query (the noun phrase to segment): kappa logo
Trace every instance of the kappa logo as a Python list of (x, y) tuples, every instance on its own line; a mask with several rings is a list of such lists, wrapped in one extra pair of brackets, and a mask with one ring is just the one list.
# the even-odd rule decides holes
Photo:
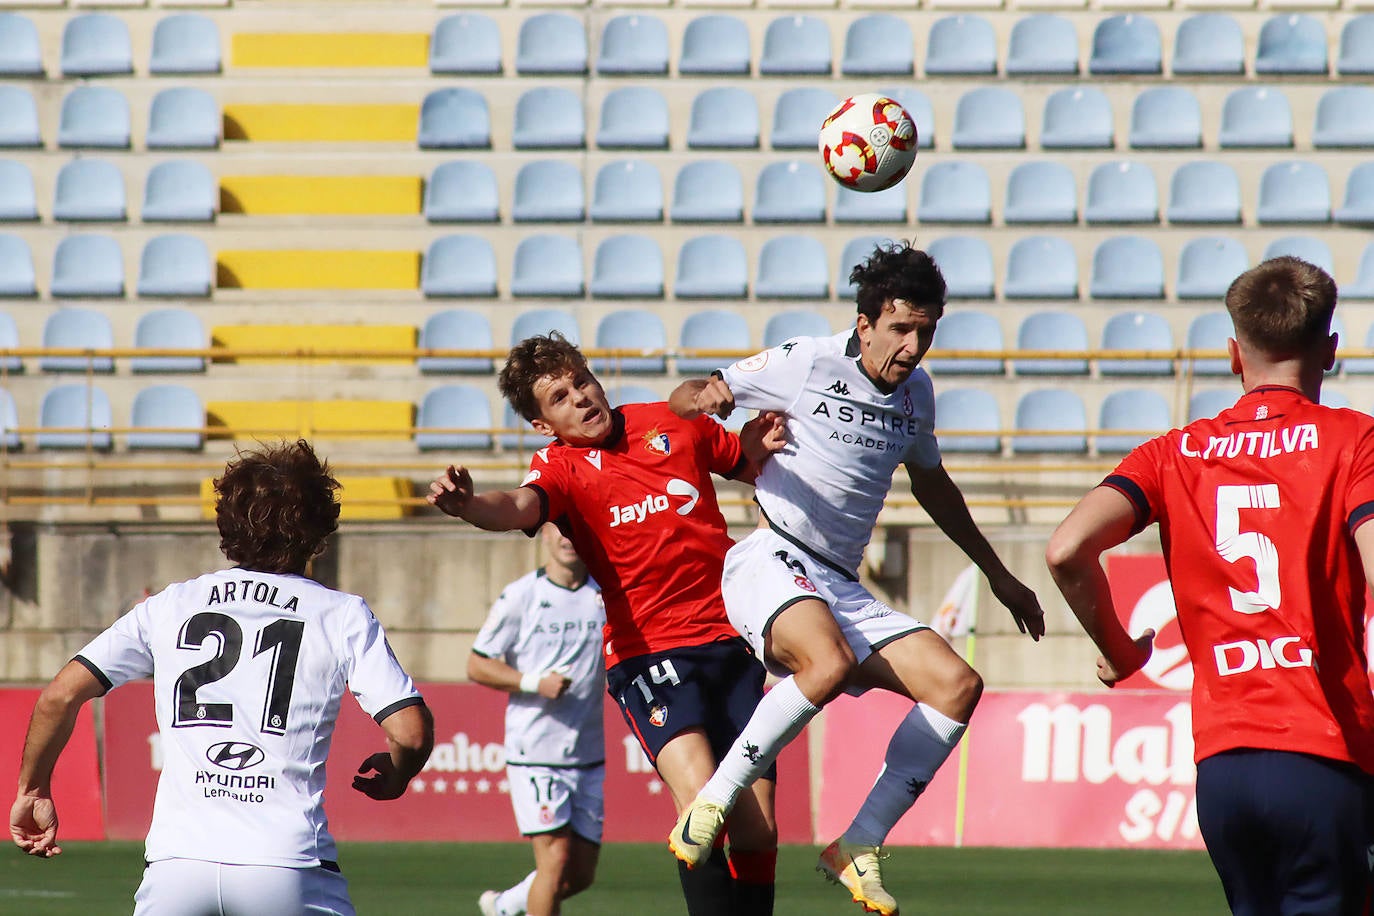
[(846, 383), (842, 380), (837, 379), (824, 390), (843, 396), (850, 396), (850, 391)]
[(552, 603), (547, 600), (541, 600), (538, 604), (539, 609), (548, 609), (552, 607)]
[(904, 388), (903, 395), (902, 409), (905, 416), (910, 417), (913, 415), (914, 407), (909, 390)]
[(781, 344), (780, 348), (786, 357), (790, 357), (792, 351), (795, 347), (797, 345), (795, 341), (789, 341)]
[(257, 746), (244, 742), (231, 742), (214, 743), (206, 752), (207, 759), (215, 765), (228, 770), (241, 771), (262, 763), (266, 754)]

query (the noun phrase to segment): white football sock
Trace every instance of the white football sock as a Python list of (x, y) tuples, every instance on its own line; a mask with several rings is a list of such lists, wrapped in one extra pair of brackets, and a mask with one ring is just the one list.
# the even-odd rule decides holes
[(527, 910), (529, 891), (536, 874), (532, 871), (518, 884), (501, 892), (496, 901), (497, 912), (503, 916), (523, 916)]
[(708, 782), (697, 796), (730, 810), (741, 791), (760, 777), (774, 761), (778, 753), (792, 740), (820, 710), (801, 693), (791, 675), (780, 681), (765, 694), (739, 736)]

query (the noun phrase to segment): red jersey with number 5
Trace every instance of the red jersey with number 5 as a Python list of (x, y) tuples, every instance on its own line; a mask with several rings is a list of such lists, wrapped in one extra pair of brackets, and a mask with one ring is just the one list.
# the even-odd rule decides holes
[(1138, 529), (1158, 520), (1181, 630), (1194, 666), (1193, 708), (1196, 760), (1236, 747), (1301, 752), (1353, 763), (1374, 774), (1374, 701), (1367, 672), (1364, 636), (1366, 580), (1353, 537), (1355, 530), (1374, 515), (1374, 418), (1352, 410), (1321, 407), (1291, 387), (1263, 386), (1248, 392), (1229, 410), (1147, 442), (1129, 454), (1103, 484), (1117, 489), (1135, 505)]
[(737, 635), (727, 620), (720, 588), (724, 556), (732, 545), (710, 475), (734, 476), (748, 464), (737, 437), (706, 415), (690, 421), (676, 416), (665, 403), (630, 404), (617, 409), (613, 434), (600, 448), (572, 447), (557, 441), (534, 455), (525, 484), (541, 494), (545, 520), (559, 523), (601, 588), (606, 611), (605, 652), (608, 667), (628, 658), (673, 648), (704, 644)]

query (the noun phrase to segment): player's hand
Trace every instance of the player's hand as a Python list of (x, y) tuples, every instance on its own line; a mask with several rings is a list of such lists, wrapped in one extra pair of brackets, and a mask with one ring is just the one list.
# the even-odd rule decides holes
[(51, 798), (19, 795), (12, 806), (10, 818), (10, 828), (13, 841), (23, 851), (36, 857), (49, 858), (61, 854), (62, 850), (56, 841), (58, 818)]
[[(363, 761), (353, 779), (352, 787), (375, 800), (393, 800), (403, 795), (407, 787), (407, 782), (400, 782), (391, 754), (384, 752), (379, 752), (370, 756)], [(361, 775), (373, 771), (374, 775), (369, 776)]]
[(762, 411), (758, 416), (745, 423), (739, 434), (742, 449), (750, 462), (756, 468), (761, 467), (771, 454), (781, 450), (788, 442), (785, 414), (773, 411)]
[(571, 686), (572, 680), (565, 674), (558, 671), (548, 671), (541, 677), (538, 687), (538, 693), (546, 699), (555, 700), (561, 697)]
[(695, 395), (695, 407), (702, 412), (714, 415), (723, 420), (729, 417), (735, 406), (733, 394), (727, 383), (716, 377), (711, 377), (706, 383)]
[(471, 475), (465, 467), (451, 465), (430, 484), (430, 491), (426, 498), (427, 502), (450, 516), (460, 517), (473, 495), (474, 489)]
[(1097, 660), (1097, 672), (1099, 680), (1108, 687), (1113, 687), (1122, 680), (1139, 671), (1152, 655), (1155, 630), (1147, 627), (1134, 641), (1136, 658), (1121, 665), (1113, 665), (1104, 655)]
[(1030, 635), (1034, 641), (1038, 641), (1045, 633), (1044, 613), (1034, 592), (1013, 576), (1008, 575), (994, 579), (990, 577), (989, 582), (994, 595), (1011, 613), (1021, 633)]

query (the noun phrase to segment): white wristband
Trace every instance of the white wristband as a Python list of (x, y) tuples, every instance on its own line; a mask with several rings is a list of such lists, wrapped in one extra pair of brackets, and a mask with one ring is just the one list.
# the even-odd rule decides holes
[(539, 685), (544, 675), (539, 672), (526, 672), (521, 675), (519, 687), (521, 692), (526, 693), (539, 693)]

